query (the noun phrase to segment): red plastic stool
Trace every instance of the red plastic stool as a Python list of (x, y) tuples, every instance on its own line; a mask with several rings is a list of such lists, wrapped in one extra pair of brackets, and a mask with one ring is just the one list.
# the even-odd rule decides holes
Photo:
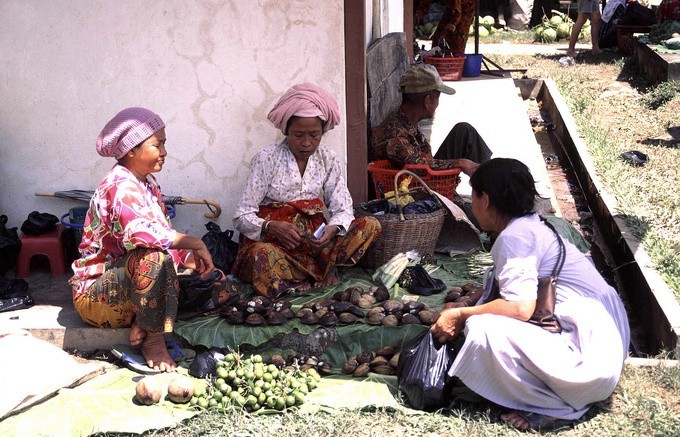
[(16, 270), (16, 277), (21, 278), (30, 275), (30, 263), (33, 256), (38, 255), (44, 255), (49, 259), (51, 275), (62, 275), (66, 273), (66, 264), (65, 253), (63, 243), (63, 237), (64, 225), (58, 224), (55, 230), (38, 236), (34, 236), (22, 234), (20, 238), (22, 245), (17, 261)]

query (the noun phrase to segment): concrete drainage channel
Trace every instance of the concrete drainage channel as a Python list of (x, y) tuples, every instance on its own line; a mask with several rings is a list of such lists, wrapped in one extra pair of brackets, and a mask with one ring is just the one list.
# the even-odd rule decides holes
[[(642, 357), (656, 355), (662, 351), (671, 351), (676, 359), (680, 358), (680, 305), (667, 285), (653, 267), (650, 258), (641, 245), (634, 237), (622, 217), (616, 214), (616, 203), (614, 198), (605, 192), (603, 185), (597, 175), (586, 146), (579, 137), (575, 123), (554, 82), (550, 80), (536, 79), (519, 79), (514, 81), (523, 99), (534, 99), (541, 102), (541, 108), (550, 132), (548, 136), (562, 167), (573, 173), (583, 198), (583, 206), (589, 211), (580, 211), (581, 215), (592, 216), (594, 245), (593, 257), (596, 262), (606, 262), (611, 277), (606, 279), (614, 282), (628, 308), (633, 338), (633, 352)], [(597, 268), (602, 271), (602, 265)]]

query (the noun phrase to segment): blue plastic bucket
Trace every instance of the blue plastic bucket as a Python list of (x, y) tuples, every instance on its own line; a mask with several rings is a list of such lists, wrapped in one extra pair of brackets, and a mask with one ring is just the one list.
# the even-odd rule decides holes
[(480, 54), (465, 54), (466, 58), (463, 69), (463, 77), (477, 77), (481, 75), (482, 55)]

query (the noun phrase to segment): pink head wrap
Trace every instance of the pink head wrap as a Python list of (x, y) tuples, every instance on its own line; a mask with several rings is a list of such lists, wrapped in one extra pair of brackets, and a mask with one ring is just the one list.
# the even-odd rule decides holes
[(97, 151), (101, 156), (108, 157), (122, 158), (128, 152), (158, 131), (166, 126), (158, 115), (147, 109), (139, 107), (131, 107), (121, 111), (108, 122), (97, 138), (96, 147)]
[(292, 86), (278, 101), (268, 115), (268, 119), (279, 129), (286, 135), (286, 130), (289, 119), (293, 116), (302, 117), (318, 117), (324, 121), (323, 131), (326, 132), (334, 128), (340, 121), (339, 108), (336, 99), (323, 89), (315, 85), (308, 83), (304, 83)]

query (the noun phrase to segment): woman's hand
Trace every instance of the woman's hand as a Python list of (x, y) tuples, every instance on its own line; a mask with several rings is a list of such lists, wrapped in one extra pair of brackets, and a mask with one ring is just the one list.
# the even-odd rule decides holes
[(180, 233), (178, 232), (176, 237), (171, 246), (174, 249), (188, 249), (192, 251), (184, 264), (185, 267), (194, 269), (198, 273), (199, 273), (202, 279), (206, 279), (211, 272), (215, 269), (210, 252), (204, 242), (199, 238)]
[(339, 231), (339, 227), (336, 225), (331, 225), (326, 227), (323, 234), (320, 239), (316, 239), (312, 238), (309, 242), (312, 247), (318, 250), (322, 249), (333, 240)]
[(452, 159), (450, 164), (454, 167), (460, 167), (462, 172), (468, 176), (472, 176), (472, 175), (476, 170), (480, 164), (465, 158), (458, 159)]
[(450, 308), (442, 311), (434, 325), (431, 327), (431, 331), (438, 341), (443, 344), (453, 339), (464, 330), (466, 317), (462, 313), (460, 308)]
[(299, 247), (303, 240), (302, 231), (291, 223), (282, 221), (270, 221), (267, 227), (267, 233), (277, 238), (280, 245), (285, 249), (290, 250), (294, 250)]

